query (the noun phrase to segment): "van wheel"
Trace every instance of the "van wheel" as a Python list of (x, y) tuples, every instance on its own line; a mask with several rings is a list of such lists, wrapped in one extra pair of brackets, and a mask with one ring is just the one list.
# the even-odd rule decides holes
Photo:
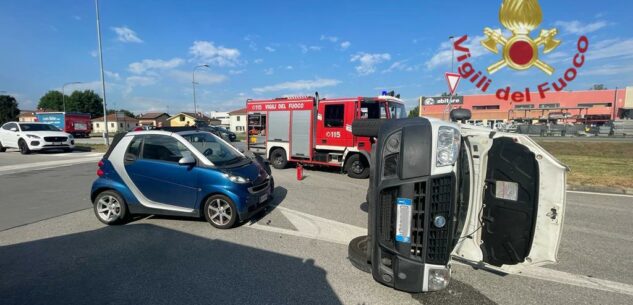
[(345, 164), (345, 170), (349, 177), (357, 179), (365, 179), (369, 177), (369, 165), (365, 159), (359, 154), (354, 154), (348, 158)]
[(284, 169), (287, 165), (288, 162), (286, 156), (285, 150), (281, 148), (276, 148), (278, 149), (273, 150), (270, 156), (269, 162), (273, 165), (273, 167), (277, 169)]
[(21, 154), (25, 155), (30, 154), (31, 151), (30, 150), (28, 147), (28, 145), (25, 141), (21, 139), (18, 144), (19, 148)]
[(368, 273), (372, 273), (371, 267), (371, 263), (370, 259), (368, 255), (368, 236), (360, 236), (351, 240), (348, 246), (348, 258), (353, 266), (362, 271)]

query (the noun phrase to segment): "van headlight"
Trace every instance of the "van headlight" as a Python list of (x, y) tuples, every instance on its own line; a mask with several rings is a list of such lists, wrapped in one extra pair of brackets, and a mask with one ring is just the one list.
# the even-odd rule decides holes
[(437, 141), (436, 166), (440, 167), (445, 166), (452, 166), (456, 162), (459, 152), (461, 136), (458, 130), (452, 127), (444, 126), (439, 127)]
[(398, 131), (388, 137), (383, 149), (383, 155), (384, 159), (383, 164), (383, 176), (386, 177), (395, 176), (397, 173), (399, 157), (400, 150), (401, 146), (401, 142), (402, 132)]
[(445, 289), (448, 285), (450, 281), (450, 269), (446, 268), (440, 269), (429, 269), (428, 277), (427, 281), (428, 285), (428, 291), (437, 291)]

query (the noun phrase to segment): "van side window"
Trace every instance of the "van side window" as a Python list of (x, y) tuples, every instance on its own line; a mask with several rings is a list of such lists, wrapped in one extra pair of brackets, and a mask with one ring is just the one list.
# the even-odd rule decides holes
[(324, 121), (325, 127), (343, 127), (344, 123), (344, 105), (341, 104), (337, 105), (326, 105), (325, 110)]

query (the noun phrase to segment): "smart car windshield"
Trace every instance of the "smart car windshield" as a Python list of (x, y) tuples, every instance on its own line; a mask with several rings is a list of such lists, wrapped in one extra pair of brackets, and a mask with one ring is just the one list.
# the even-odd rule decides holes
[(53, 125), (49, 124), (34, 124), (22, 123), (20, 124), (19, 124), (22, 131), (60, 131), (60, 129), (59, 129)]
[(217, 166), (225, 166), (238, 163), (246, 158), (223, 141), (218, 140), (212, 133), (202, 132), (196, 133), (183, 135), (181, 136), (188, 141), (210, 161)]

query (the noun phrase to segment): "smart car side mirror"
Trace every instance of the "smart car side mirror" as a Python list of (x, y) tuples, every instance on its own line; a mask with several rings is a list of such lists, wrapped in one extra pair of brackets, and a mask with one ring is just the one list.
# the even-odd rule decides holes
[(191, 156), (187, 156), (183, 157), (178, 161), (179, 165), (185, 165), (189, 166), (197, 164), (196, 163), (196, 159)]

